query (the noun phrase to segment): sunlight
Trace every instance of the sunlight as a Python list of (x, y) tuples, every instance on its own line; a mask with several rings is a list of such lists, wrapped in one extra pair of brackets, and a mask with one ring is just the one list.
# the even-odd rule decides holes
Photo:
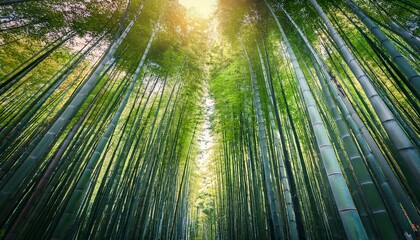
[(215, 12), (217, 0), (179, 0), (179, 3), (184, 6), (190, 11), (192, 11), (196, 13), (199, 17), (203, 18), (207, 18), (209, 17)]

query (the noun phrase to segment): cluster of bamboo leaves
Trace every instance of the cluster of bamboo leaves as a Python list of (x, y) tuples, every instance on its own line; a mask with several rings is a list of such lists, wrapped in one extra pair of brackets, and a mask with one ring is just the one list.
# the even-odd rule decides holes
[[(420, 7), (413, 1), (318, 1), (314, 0), (287, 2), (242, 0), (219, 1), (216, 14), (220, 38), (207, 34), (216, 34), (206, 19), (190, 19), (186, 10), (175, 1), (152, 0), (106, 1), (36, 1), (0, 0), (1, 15), (0, 26), (0, 237), (6, 239), (52, 238), (57, 239), (331, 239), (413, 239), (419, 235), (420, 215), (420, 123), (420, 94), (418, 19)], [(205, 79), (209, 80), (210, 94), (214, 99), (216, 112), (212, 119), (212, 130), (217, 141), (213, 150), (211, 170), (203, 174), (216, 183), (199, 193), (197, 187), (203, 176), (197, 176), (197, 139), (201, 126), (200, 105)]]

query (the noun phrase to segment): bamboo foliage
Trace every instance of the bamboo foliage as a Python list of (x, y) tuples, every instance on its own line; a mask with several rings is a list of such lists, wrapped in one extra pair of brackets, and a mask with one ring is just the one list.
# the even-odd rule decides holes
[[(419, 230), (419, 173), (418, 134), (420, 129), (416, 124), (419, 118), (416, 30), (413, 24), (419, 6), (407, 0), (363, 3), (359, 1), (323, 2), (322, 8), (313, 0), (309, 5), (300, 1), (290, 2), (234, 0), (218, 2), (214, 16), (220, 24), (213, 24), (210, 19), (190, 12), (184, 2), (153, 0), (128, 2), (79, 2), (7, 1), (0, 4), (5, 16), (0, 17), (0, 239), (353, 239), (415, 239)], [(42, 5), (45, 13), (37, 13)]]

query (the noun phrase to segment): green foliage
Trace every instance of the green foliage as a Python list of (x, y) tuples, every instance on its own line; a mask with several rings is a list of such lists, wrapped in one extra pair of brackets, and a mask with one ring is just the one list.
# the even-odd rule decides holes
[(8, 34), (15, 33), (26, 33), (32, 36), (42, 37), (46, 35), (55, 34), (62, 34), (70, 30), (75, 31), (82, 35), (89, 33), (96, 35), (103, 32), (106, 27), (115, 27), (106, 24), (114, 21), (120, 16), (117, 12), (124, 3), (120, 1), (94, 1), (25, 1), (22, 3), (2, 7), (2, 15), (10, 19), (9, 23), (10, 27), (18, 27), (13, 30), (8, 32)]
[[(51, 238), (56, 229), (70, 239), (152, 239), (157, 238), (270, 239), (280, 232), (287, 238), (291, 237), (289, 215), (297, 215), (300, 238), (336, 239), (345, 235), (336, 206), (348, 201), (336, 201), (329, 186), (326, 173), (320, 144), (327, 140), (332, 142), (328, 157), (340, 159), (337, 169), (345, 169), (344, 178), (353, 195), (358, 209), (364, 217), (363, 224), (373, 238), (382, 238), (381, 218), (369, 219), (375, 209), (365, 201), (363, 189), (367, 184), (359, 183), (360, 169), (372, 188), (381, 188), (381, 169), (371, 162), (378, 156), (383, 158), (383, 170), (392, 183), (384, 196), (379, 192), (377, 199), (383, 198), (385, 209), (395, 221), (395, 231), (412, 233), (407, 220), (419, 225), (418, 196), (412, 192), (415, 188), (398, 156), (401, 149), (396, 149), (359, 83), (344, 60), (316, 10), (306, 1), (270, 1), (292, 47), (287, 51), (275, 21), (264, 2), (253, 0), (218, 1), (215, 20), (196, 17), (176, 0), (41, 1), (23, 1), (0, 7), (0, 121), (0, 238)], [(379, 95), (396, 116), (396, 120), (410, 136), (414, 152), (420, 147), (418, 136), (419, 108), (418, 97), (407, 84), (383, 48), (343, 2), (318, 1), (373, 84)], [(359, 7), (382, 23), (391, 20), (410, 33), (418, 34), (418, 6), (412, 1), (354, 1)], [(207, 168), (203, 168), (198, 161), (204, 112), (202, 104), (207, 88), (215, 103), (215, 113), (211, 118), (211, 131), (215, 141)], [(103, 71), (90, 82), (92, 88), (87, 95), (77, 95), (101, 61), (101, 57), (135, 18), (134, 24), (109, 62), (102, 62), (107, 72)], [(353, 107), (352, 114), (344, 116), (344, 110), (335, 110), (333, 119), (325, 103), (328, 90), (321, 91), (319, 80), (333, 76), (340, 91), (330, 102), (347, 101), (341, 105)], [(385, 34), (413, 67), (418, 70), (418, 57), (404, 39), (380, 24)], [(310, 57), (308, 47), (281, 8), (290, 14), (331, 72), (315, 74), (320, 68)], [(49, 134), (52, 124), (62, 120), (61, 115), (75, 95), (83, 99), (68, 122)], [(31, 68), (26, 68), (51, 47), (42, 48), (70, 31), (76, 34)], [(127, 92), (137, 66), (156, 25), (157, 33), (137, 80)], [(346, 144), (341, 138), (355, 142), (351, 147), (352, 154), (361, 154), (353, 171), (346, 163), (352, 161), (342, 149)], [(270, 86), (277, 103), (276, 109), (269, 98), (257, 46), (261, 49)], [(284, 165), (288, 167), (288, 180), (297, 184), (293, 197), (285, 193)], [(309, 85), (304, 94), (296, 80), (297, 63)], [(75, 62), (76, 50), (93, 45), (89, 53), (79, 53), (82, 60)], [(319, 123), (311, 122), (312, 106), (320, 110)], [(32, 152), (35, 146), (45, 149), (45, 154), (33, 157)], [(296, 53), (295, 70), (290, 62), (290, 50)], [(328, 130), (321, 134), (312, 125), (322, 124)], [(38, 146), (44, 137), (52, 143), (47, 146)], [(409, 218), (399, 216), (395, 209), (403, 209)], [(398, 192), (397, 199), (393, 202), (387, 197)], [(273, 217), (280, 219), (278, 226), (272, 226)], [(269, 112), (279, 114), (273, 123)], [(245, 54), (246, 49), (252, 68), (251, 73)], [(304, 98), (310, 93), (314, 96), (313, 102)], [(94, 158), (96, 162), (87, 169), (89, 160)], [(293, 209), (288, 205), (292, 202), (300, 207)], [(76, 200), (68, 204), (71, 194)], [(353, 130), (344, 135), (346, 127)], [(112, 118), (116, 121), (115, 126), (110, 125)], [(72, 220), (65, 220), (72, 212)], [(251, 76), (256, 76), (254, 87)]]

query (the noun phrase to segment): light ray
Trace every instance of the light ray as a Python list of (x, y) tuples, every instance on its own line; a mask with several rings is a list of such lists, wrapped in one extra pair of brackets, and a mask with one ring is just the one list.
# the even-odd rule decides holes
[(179, 3), (184, 6), (190, 11), (196, 13), (199, 17), (204, 18), (208, 18), (215, 12), (217, 0), (179, 0)]

